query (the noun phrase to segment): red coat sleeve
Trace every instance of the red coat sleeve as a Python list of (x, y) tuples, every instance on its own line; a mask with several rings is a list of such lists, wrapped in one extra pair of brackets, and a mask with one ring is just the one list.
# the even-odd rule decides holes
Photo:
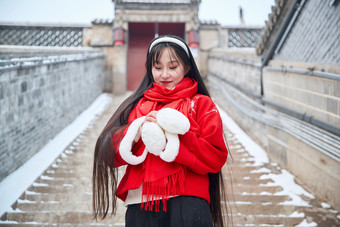
[(223, 135), (223, 127), (220, 115), (213, 101), (208, 96), (201, 96), (203, 97), (197, 100), (196, 121), (200, 128), (200, 135), (190, 130), (185, 135), (179, 135), (180, 143), (179, 153), (174, 162), (176, 162), (186, 166), (195, 173), (200, 174), (215, 173), (221, 170), (227, 159), (228, 152)]

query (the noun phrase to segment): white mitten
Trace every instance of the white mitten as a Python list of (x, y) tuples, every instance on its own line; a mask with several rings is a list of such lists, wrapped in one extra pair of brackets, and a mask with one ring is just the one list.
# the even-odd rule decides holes
[(140, 156), (136, 156), (131, 152), (133, 142), (137, 134), (140, 127), (144, 122), (145, 120), (145, 116), (143, 117), (138, 118), (131, 123), (125, 135), (120, 144), (119, 149), (120, 154), (123, 160), (132, 165), (137, 165), (141, 163), (145, 160), (147, 153), (147, 149), (144, 150), (142, 155)]
[(166, 139), (163, 131), (158, 124), (157, 124), (153, 122), (146, 122), (142, 125), (141, 132), (142, 140), (146, 147), (149, 152), (157, 156), (159, 156), (161, 152), (165, 147), (166, 143)]
[(177, 134), (172, 133), (165, 131), (165, 134), (167, 138), (167, 142), (165, 150), (162, 153), (161, 151), (160, 157), (161, 159), (167, 162), (171, 162), (174, 161), (178, 154), (179, 150), (179, 139)]
[(178, 134), (185, 134), (190, 128), (190, 123), (188, 119), (185, 115), (178, 111), (174, 109), (170, 108), (165, 108), (158, 111), (157, 116), (157, 121), (160, 126), (165, 130), (165, 135), (167, 139), (167, 143), (164, 151), (160, 153), (160, 158), (166, 162), (170, 162), (174, 161), (178, 154), (180, 145), (179, 141)]
[(177, 134), (181, 134), (182, 135), (186, 133), (190, 128), (190, 123), (188, 119), (185, 115), (178, 111), (174, 109), (170, 108), (164, 108), (160, 110), (159, 110), (157, 114), (157, 121), (160, 126), (166, 131)]

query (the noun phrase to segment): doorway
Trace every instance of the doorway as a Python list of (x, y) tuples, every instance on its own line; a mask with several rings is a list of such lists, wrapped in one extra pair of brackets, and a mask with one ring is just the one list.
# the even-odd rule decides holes
[(130, 22), (128, 30), (129, 32), (128, 48), (127, 63), (127, 90), (133, 91), (136, 90), (143, 78), (146, 72), (145, 65), (147, 50), (150, 43), (156, 34), (161, 35), (175, 35), (180, 37), (184, 40), (185, 28), (185, 23), (148, 23), (134, 22)]

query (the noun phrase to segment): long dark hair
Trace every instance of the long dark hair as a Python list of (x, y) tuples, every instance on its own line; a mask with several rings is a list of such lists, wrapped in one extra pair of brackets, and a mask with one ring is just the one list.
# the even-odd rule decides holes
[[(176, 58), (183, 63), (184, 66), (190, 66), (190, 71), (184, 76), (192, 78), (198, 82), (198, 93), (211, 97), (204, 83), (189, 48), (182, 39), (175, 36), (167, 36), (178, 39), (186, 45), (189, 54), (180, 46), (172, 42), (162, 42), (153, 46), (149, 53), (148, 51), (145, 65), (146, 69), (146, 73), (141, 83), (135, 92), (121, 104), (112, 116), (106, 126), (101, 133), (95, 146), (93, 172), (92, 181), (94, 218), (97, 219), (99, 218), (104, 219), (108, 213), (111, 201), (113, 215), (116, 210), (116, 198), (115, 194), (117, 189), (118, 173), (115, 163), (114, 156), (116, 144), (118, 144), (121, 138), (115, 136), (116, 140), (113, 140), (113, 135), (123, 128), (127, 126), (129, 114), (143, 96), (144, 92), (148, 90), (153, 85), (152, 67), (159, 59), (165, 47), (169, 48), (172, 57)], [(209, 173), (209, 191), (211, 199), (210, 208), (215, 227), (224, 227), (224, 220), (222, 214), (222, 210), (221, 201), (226, 201), (226, 194), (224, 190), (222, 171), (215, 173)], [(151, 42), (157, 39), (162, 37), (158, 37)]]

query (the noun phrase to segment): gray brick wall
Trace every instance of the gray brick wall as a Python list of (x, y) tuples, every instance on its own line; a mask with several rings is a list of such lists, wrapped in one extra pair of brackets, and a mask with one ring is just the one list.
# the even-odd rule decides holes
[(282, 107), (284, 107), (302, 115), (305, 115), (306, 118), (312, 118), (338, 128), (340, 127), (340, 98), (338, 90), (340, 86), (340, 80), (338, 80), (309, 75), (303, 75), (291, 72), (284, 72), (272, 70), (270, 67), (265, 67), (263, 73), (264, 96), (266, 100), (268, 100)]
[(329, 6), (329, 1), (308, 0), (294, 24), (279, 53), (274, 56), (274, 59), (278, 59), (288, 61), (306, 62), (313, 63), (333, 65), (339, 65), (340, 63), (340, 18), (340, 4), (336, 4), (333, 6)]
[[(33, 60), (25, 61), (17, 64), (13, 63), (9, 66), (0, 65), (0, 177), (1, 180), (16, 169), (43, 147), (46, 143), (71, 122), (102, 93), (102, 82), (104, 66), (104, 58), (102, 54), (97, 52), (90, 53), (81, 53), (70, 55), (63, 55), (49, 60), (45, 57), (37, 57)], [(7, 59), (7, 63), (12, 60)]]
[(238, 49), (216, 49), (210, 52), (208, 59), (208, 76), (216, 76), (239, 88), (244, 92), (253, 96), (261, 96), (261, 77), (260, 62), (260, 58), (255, 55), (255, 49), (251, 48), (244, 49), (240, 48)]

